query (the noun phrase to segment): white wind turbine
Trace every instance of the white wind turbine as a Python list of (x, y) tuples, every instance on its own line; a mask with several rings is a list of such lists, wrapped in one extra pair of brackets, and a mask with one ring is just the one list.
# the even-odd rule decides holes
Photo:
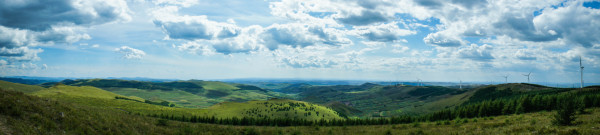
[(505, 78), (505, 83), (507, 83), (507, 78), (510, 76), (508, 75), (504, 75), (506, 76), (501, 76)]
[(527, 73), (529, 74), (521, 74), (528, 77), (527, 78), (528, 82), (526, 83), (530, 83), (530, 78), (531, 72)]
[(581, 79), (580, 77), (581, 81), (581, 84), (580, 88), (583, 88), (584, 86), (583, 74), (584, 66), (583, 68), (582, 63), (581, 56), (579, 56), (580, 62), (580, 69)]

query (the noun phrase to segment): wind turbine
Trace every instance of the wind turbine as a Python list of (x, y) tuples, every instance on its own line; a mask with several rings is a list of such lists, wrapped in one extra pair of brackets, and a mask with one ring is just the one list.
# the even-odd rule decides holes
[(530, 83), (530, 76), (531, 72), (527, 73), (529, 74), (523, 74), (521, 75), (527, 76), (528, 83)]
[(583, 74), (584, 66), (583, 68), (582, 63), (581, 56), (579, 56), (580, 62), (580, 67), (581, 81), (581, 86), (579, 87), (583, 88), (584, 87)]
[(505, 83), (507, 83), (507, 78), (510, 76), (508, 75), (504, 75), (506, 76), (501, 76), (505, 78)]
[(421, 79), (417, 78), (417, 86), (421, 86), (423, 84), (419, 82), (422, 81)]
[(460, 80), (459, 87), (461, 90), (462, 88), (462, 80)]

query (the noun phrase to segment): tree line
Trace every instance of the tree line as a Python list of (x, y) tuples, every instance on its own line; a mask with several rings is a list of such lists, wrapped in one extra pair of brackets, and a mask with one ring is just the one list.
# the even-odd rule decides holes
[(165, 114), (154, 114), (146, 116), (179, 121), (197, 123), (204, 123), (228, 125), (279, 126), (340, 126), (363, 125), (374, 125), (397, 124), (432, 121), (437, 121), (450, 120), (464, 118), (485, 117), (502, 115), (517, 114), (541, 111), (559, 110), (557, 115), (555, 116), (558, 123), (563, 122), (557, 117), (564, 117), (569, 119), (573, 116), (560, 116), (572, 112), (564, 113), (563, 108), (568, 107), (573, 108), (582, 113), (583, 109), (591, 107), (600, 107), (600, 89), (572, 92), (566, 92), (558, 94), (528, 94), (517, 97), (502, 99), (502, 98), (466, 104), (450, 109), (443, 110), (428, 114), (419, 116), (410, 116), (406, 115), (393, 117), (381, 118), (357, 118), (337, 119), (325, 120), (327, 119), (313, 120), (290, 118), (278, 118), (262, 117), (258, 118), (252, 117), (243, 117), (217, 118), (213, 116), (177, 116)]
[(410, 123), (417, 120), (413, 118), (415, 117), (405, 116), (386, 118), (374, 118), (356, 119), (352, 118), (348, 119), (337, 119), (327, 120), (323, 119), (317, 120), (297, 119), (289, 118), (273, 118), (265, 117), (261, 118), (247, 117), (238, 118), (238, 117), (223, 118), (219, 118), (212, 116), (196, 116), (186, 117), (185, 115), (179, 116), (160, 114), (161, 115), (154, 114), (146, 116), (161, 118), (162, 119), (174, 120), (184, 122), (218, 124), (227, 125), (257, 126), (316, 126), (314, 125), (323, 126), (340, 126), (363, 125), (378, 125), (395, 124)]
[(570, 105), (581, 112), (583, 109), (591, 107), (600, 107), (600, 89), (586, 91), (568, 92), (557, 94), (542, 95), (538, 94), (530, 95), (523, 95), (519, 97), (504, 99), (485, 100), (480, 102), (463, 105), (452, 109), (447, 109), (421, 116), (419, 120), (424, 121), (451, 120), (457, 118), (466, 118), (483, 117), (514, 114), (518, 114), (541, 111), (548, 111), (560, 109), (560, 104), (565, 103), (570, 103)]

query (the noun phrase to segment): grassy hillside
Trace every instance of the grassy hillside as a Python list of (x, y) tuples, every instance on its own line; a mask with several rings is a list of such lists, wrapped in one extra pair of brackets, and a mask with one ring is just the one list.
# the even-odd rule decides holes
[(175, 103), (183, 107), (190, 108), (207, 108), (217, 103), (229, 101), (230, 102), (243, 102), (253, 100), (266, 100), (270, 98), (279, 97), (285, 97), (285, 95), (273, 92), (266, 92), (258, 90), (208, 90), (202, 93), (194, 94), (184, 91), (175, 90), (173, 91), (151, 90), (145, 90), (133, 88), (120, 88), (113, 87), (109, 88), (103, 88), (103, 89), (119, 94), (127, 96), (135, 96), (140, 97), (146, 99), (160, 99)]
[(426, 122), (405, 124), (360, 126), (331, 126), (327, 127), (311, 126), (285, 127), (261, 126), (232, 126), (172, 121), (162, 121), (155, 118), (136, 115), (117, 109), (108, 107), (104, 108), (93, 107), (81, 104), (66, 101), (49, 99), (26, 95), (20, 92), (0, 90), (0, 133), (7, 134), (316, 134), (438, 134), (600, 134), (598, 127), (600, 123), (600, 108), (587, 109), (588, 114), (579, 114), (575, 126), (555, 126), (551, 124), (551, 115), (555, 112), (542, 112), (503, 116), (467, 119), (460, 119), (449, 121)]
[(354, 116), (363, 113), (363, 112), (357, 109), (351, 107), (345, 104), (340, 102), (334, 101), (335, 102), (330, 102), (324, 105), (326, 106), (337, 112), (341, 117), (345, 117)]
[(95, 87), (87, 86), (82, 86), (78, 87), (78, 86), (57, 85), (46, 89), (40, 90), (30, 94), (43, 97), (50, 97), (62, 95), (68, 96), (87, 97), (91, 98), (110, 99), (115, 99), (115, 97), (124, 97), (142, 102), (146, 101), (145, 100), (141, 98), (133, 96), (124, 96), (120, 95), (100, 89)]
[[(281, 99), (273, 99), (266, 101), (251, 101), (242, 103), (234, 102), (226, 102), (217, 104), (207, 109), (197, 109), (187, 108), (169, 107), (144, 103), (143, 99), (136, 97), (127, 97), (97, 88), (90, 86), (79, 86), (55, 85), (55, 86), (32, 93), (31, 95), (83, 105), (96, 108), (115, 109), (127, 112), (146, 115), (162, 114), (166, 115), (185, 116), (214, 116), (218, 118), (244, 117), (261, 118), (291, 118), (312, 120), (327, 119), (341, 119), (336, 112), (325, 107), (305, 102)], [(115, 97), (123, 97), (133, 100), (118, 99)]]
[(229, 102), (220, 103), (210, 107), (208, 110), (212, 110), (208, 116), (233, 117), (233, 116), (240, 117), (244, 116), (248, 117), (261, 118), (269, 117), (274, 118), (278, 117), (282, 118), (303, 119), (311, 120), (328, 119), (341, 119), (338, 114), (334, 111), (323, 106), (313, 104), (300, 101), (289, 100), (283, 99), (271, 99), (267, 101), (250, 101), (245, 103)]
[(18, 91), (26, 93), (32, 93), (41, 90), (46, 88), (44, 88), (39, 86), (31, 85), (21, 84), (17, 83), (13, 83), (5, 81), (0, 81), (0, 88), (7, 90), (11, 90)]
[(521, 95), (528, 94), (553, 94), (572, 90), (576, 89), (568, 88), (556, 88), (543, 86), (534, 84), (520, 83), (512, 83), (508, 84), (493, 85), (481, 87), (474, 89), (475, 93), (470, 97), (468, 102), (477, 102), (481, 101), (488, 100), (503, 98), (508, 98), (517, 97)]
[(279, 92), (287, 93), (291, 94), (295, 94), (304, 92), (308, 92), (312, 91), (316, 89), (326, 89), (330, 90), (346, 92), (359, 91), (367, 90), (380, 85), (375, 84), (371, 83), (365, 83), (361, 85), (342, 85), (322, 86), (313, 86), (309, 84), (303, 83), (299, 83), (297, 84), (292, 84), (282, 88), (278, 89)]
[[(350, 89), (346, 86), (340, 88), (336, 88), (328, 86), (318, 86), (304, 87), (303, 93), (297, 94), (300, 100), (314, 103), (325, 104), (331, 102), (340, 102), (352, 108), (358, 109), (363, 113), (357, 116), (368, 117), (390, 116), (405, 113), (404, 109), (418, 107), (430, 102), (432, 102), (466, 92), (462, 90), (436, 86), (402, 86), (398, 85), (388, 86), (383, 86), (363, 84), (354, 88), (357, 89)], [(358, 88), (370, 88), (361, 90)]]
[[(77, 80), (65, 80), (61, 82), (68, 85), (77, 86), (94, 86), (118, 94), (126, 96), (134, 96), (152, 100), (163, 100), (177, 104), (179, 106), (189, 108), (206, 108), (217, 103), (229, 101), (242, 102), (253, 100), (266, 100), (270, 98), (275, 98), (288, 97), (285, 95), (280, 93), (268, 91), (251, 85), (236, 84), (213, 81), (190, 80), (186, 81), (160, 82), (132, 81), (128, 80), (106, 79), (79, 79)], [(49, 83), (45, 86), (54, 85)]]

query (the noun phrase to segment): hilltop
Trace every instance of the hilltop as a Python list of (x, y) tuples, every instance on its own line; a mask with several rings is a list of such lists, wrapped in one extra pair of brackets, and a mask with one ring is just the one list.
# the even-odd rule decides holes
[[(241, 117), (256, 118), (286, 118), (312, 120), (327, 119), (341, 119), (341, 117), (334, 111), (326, 107), (310, 103), (285, 99), (256, 100), (244, 102), (224, 102), (213, 105), (206, 109), (182, 108), (171, 106), (169, 102), (162, 104), (154, 101), (149, 101), (139, 97), (121, 95), (91, 86), (73, 86), (57, 84), (51, 87), (42, 89), (35, 92), (29, 93), (31, 95), (88, 106), (102, 108), (116, 108), (120, 110), (132, 113), (137, 113), (147, 115), (154, 115), (197, 116), (224, 118)], [(10, 83), (12, 85), (0, 85), (1, 90), (8, 86), (17, 85), (21, 86), (20, 84)], [(30, 85), (21, 85), (25, 87)]]
[[(253, 100), (266, 100), (270, 98), (275, 98), (286, 97), (286, 95), (262, 89), (258, 87), (249, 85), (211, 81), (194, 80), (182, 81), (158, 82), (139, 81), (131, 80), (105, 79), (84, 79), (70, 80), (66, 79), (58, 83), (74, 86), (92, 86), (123, 95), (140, 97), (146, 99), (160, 101), (166, 101), (174, 103), (182, 107), (193, 108), (206, 108), (217, 103), (229, 101), (242, 102)], [(46, 83), (41, 85), (48, 87), (57, 83)]]
[[(401, 109), (414, 107), (423, 105), (423, 104), (439, 100), (466, 92), (465, 90), (455, 89), (437, 86), (417, 86), (389, 85), (385, 86), (373, 84), (362, 84), (364, 85), (350, 86), (315, 86), (301, 87), (301, 93), (299, 93), (297, 98), (300, 100), (314, 103), (325, 104), (332, 102), (340, 102), (336, 104), (328, 104), (333, 108), (346, 108), (337, 111), (351, 113), (346, 115), (350, 116), (373, 117), (400, 115)], [(345, 110), (357, 110), (355, 111), (343, 111)]]
[(37, 92), (37, 91), (45, 89), (46, 88), (40, 87), (42, 86), (30, 85), (22, 84), (18, 83), (14, 83), (0, 80), (0, 87), (6, 90), (20, 91), (21, 92), (26, 93), (30, 93)]
[(232, 102), (225, 102), (216, 104), (208, 108), (208, 110), (216, 110), (211, 112), (210, 112), (208, 116), (230, 117), (234, 116), (239, 117), (268, 118), (268, 117), (275, 118), (279, 117), (280, 118), (303, 119), (309, 120), (332, 119), (342, 119), (336, 112), (326, 107), (310, 103), (285, 99), (272, 99), (265, 101), (249, 101), (244, 103)]

